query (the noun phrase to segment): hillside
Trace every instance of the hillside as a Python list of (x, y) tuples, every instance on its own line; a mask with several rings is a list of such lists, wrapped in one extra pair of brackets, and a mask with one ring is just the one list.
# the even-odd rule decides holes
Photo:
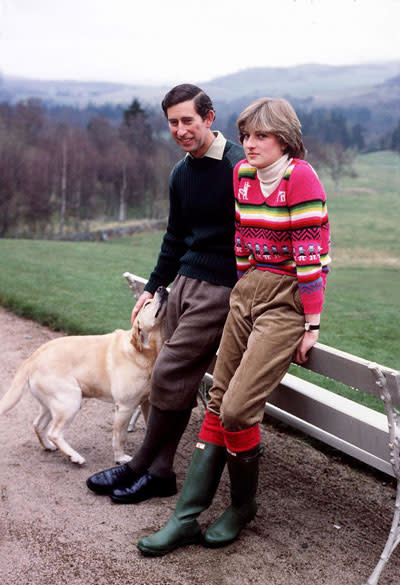
[(108, 82), (90, 82), (67, 80), (45, 80), (29, 79), (7, 76), (0, 77), (0, 100), (14, 103), (33, 97), (41, 100), (47, 104), (65, 105), (83, 107), (90, 103), (98, 105), (106, 104), (127, 104), (132, 100), (132, 96), (138, 97), (142, 102), (151, 103), (157, 100), (168, 88), (148, 86), (132, 85)]
[(375, 92), (376, 88), (400, 73), (400, 62), (343, 66), (334, 66), (311, 64), (285, 68), (255, 68), (237, 72), (205, 83), (204, 87), (216, 98), (230, 101), (234, 98), (256, 95), (289, 96), (293, 98), (309, 100), (319, 105), (324, 104), (338, 103), (344, 99), (359, 97), (368, 92)]
[[(209, 92), (215, 101), (224, 102), (240, 101), (263, 95), (282, 96), (303, 100), (314, 106), (350, 103), (359, 105), (381, 102), (390, 102), (398, 98), (399, 83), (395, 81), (400, 75), (400, 62), (389, 62), (344, 66), (334, 66), (311, 64), (285, 68), (258, 68), (248, 69), (207, 81), (193, 80)], [(0, 80), (0, 101), (16, 102), (31, 97), (37, 97), (48, 103), (84, 106), (90, 102), (96, 104), (128, 104), (133, 96), (148, 104), (158, 103), (169, 87), (161, 86), (120, 84), (104, 82), (49, 81), (26, 79), (4, 76)]]

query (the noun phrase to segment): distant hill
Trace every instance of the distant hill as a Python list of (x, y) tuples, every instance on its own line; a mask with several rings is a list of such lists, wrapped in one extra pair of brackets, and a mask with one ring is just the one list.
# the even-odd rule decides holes
[[(400, 61), (356, 65), (335, 66), (312, 64), (283, 68), (251, 68), (203, 82), (195, 82), (211, 95), (216, 109), (218, 127), (228, 136), (237, 138), (235, 123), (238, 113), (251, 101), (262, 96), (280, 96), (289, 99), (300, 113), (323, 108), (341, 108), (349, 124), (361, 124), (368, 140), (376, 145), (381, 144), (381, 140), (392, 132), (400, 120)], [(0, 76), (0, 102), (5, 101), (13, 103), (33, 97), (41, 99), (47, 106), (71, 106), (83, 110), (89, 104), (95, 107), (107, 105), (126, 107), (135, 97), (146, 107), (153, 107), (156, 117), (160, 112), (160, 102), (170, 86), (135, 85), (105, 82), (49, 81)]]
[(82, 107), (90, 103), (97, 105), (110, 104), (119, 104), (126, 105), (132, 101), (133, 97), (138, 97), (143, 103), (151, 103), (157, 100), (168, 88), (148, 86), (132, 85), (108, 82), (89, 82), (62, 80), (42, 80), (30, 79), (7, 76), (1, 76), (0, 81), (0, 101), (7, 101), (13, 103), (31, 98), (37, 98), (48, 104), (64, 105)]
[(335, 66), (311, 64), (285, 68), (257, 68), (245, 70), (204, 83), (204, 88), (210, 92), (214, 98), (222, 99), (228, 101), (245, 96), (285, 96), (301, 99), (307, 99), (319, 105), (337, 103), (345, 99), (358, 99), (367, 92), (373, 91), (376, 86), (386, 83), (391, 78), (400, 75), (400, 62), (391, 62), (387, 63), (340, 66)]
[[(334, 66), (312, 64), (283, 68), (258, 68), (248, 69), (214, 79), (210, 81), (196, 82), (210, 94), (214, 101), (230, 103), (237, 100), (250, 99), (264, 95), (281, 96), (304, 101), (314, 106), (353, 103), (359, 106), (377, 101), (390, 102), (399, 98), (399, 82), (395, 80), (400, 76), (400, 61), (358, 65)], [(64, 81), (45, 81), (4, 76), (0, 80), (0, 101), (16, 102), (31, 97), (39, 98), (47, 103), (73, 105), (83, 107), (89, 103), (100, 105), (106, 103), (127, 105), (135, 97), (147, 104), (159, 104), (169, 86), (133, 85), (119, 83)]]

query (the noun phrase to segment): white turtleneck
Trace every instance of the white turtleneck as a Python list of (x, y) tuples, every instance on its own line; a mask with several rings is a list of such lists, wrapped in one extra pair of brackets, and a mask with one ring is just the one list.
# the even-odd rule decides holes
[(281, 180), (287, 168), (292, 160), (287, 153), (285, 154), (269, 166), (257, 170), (257, 175), (260, 182), (260, 187), (263, 194), (265, 198), (269, 196), (276, 188)]

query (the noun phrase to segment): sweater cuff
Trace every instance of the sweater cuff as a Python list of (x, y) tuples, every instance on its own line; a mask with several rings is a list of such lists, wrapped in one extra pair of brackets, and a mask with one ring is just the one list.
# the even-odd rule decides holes
[(301, 297), (303, 306), (304, 314), (321, 314), (323, 308), (324, 296), (322, 295), (315, 298), (309, 298), (309, 295), (305, 295)]
[(159, 283), (153, 279), (149, 279), (145, 286), (144, 287), (144, 291), (151, 293), (153, 296), (159, 286), (162, 286), (162, 283)]

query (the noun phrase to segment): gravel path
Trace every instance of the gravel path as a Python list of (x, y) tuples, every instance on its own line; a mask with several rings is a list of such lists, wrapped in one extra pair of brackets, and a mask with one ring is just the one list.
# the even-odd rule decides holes
[[(382, 474), (376, 473), (282, 426), (269, 423), (263, 425), (262, 436), (265, 452), (261, 464), (258, 514), (236, 543), (224, 549), (212, 550), (193, 545), (158, 559), (143, 558), (136, 549), (137, 540), (159, 528), (169, 517), (177, 498), (155, 499), (136, 506), (114, 506), (108, 498), (96, 496), (86, 489), (85, 480), (88, 475), (113, 464), (111, 448), (112, 405), (91, 400), (86, 402), (68, 433), (69, 439), (88, 460), (83, 467), (74, 466), (58, 454), (42, 451), (31, 425), (37, 411), (37, 403), (27, 392), (19, 404), (8, 414), (0, 418), (0, 585), (363, 585), (376, 563), (385, 542), (391, 521), (395, 496), (394, 482)], [(27, 320), (19, 318), (0, 308), (0, 396), (6, 391), (19, 364), (44, 342), (60, 334)], [(177, 482), (181, 485), (203, 414), (202, 408), (198, 407), (181, 442), (176, 459)], [(230, 499), (225, 475), (213, 506), (200, 518), (203, 526), (224, 509)], [(397, 548), (383, 574), (380, 585), (400, 585), (400, 547)], [(142, 419), (138, 428), (129, 438), (131, 451), (140, 443), (144, 431)]]

